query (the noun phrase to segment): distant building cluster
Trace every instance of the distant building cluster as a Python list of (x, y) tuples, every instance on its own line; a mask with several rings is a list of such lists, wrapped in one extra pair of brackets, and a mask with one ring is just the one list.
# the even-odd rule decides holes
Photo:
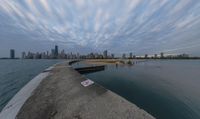
[(78, 53), (65, 53), (65, 51), (63, 50), (60, 52), (59, 52), (57, 44), (53, 50), (52, 48), (50, 53), (49, 51), (38, 53), (40, 52), (35, 53), (31, 52), (25, 53), (27, 52), (22, 52), (22, 59), (108, 59), (115, 58), (113, 53), (109, 55), (107, 50), (104, 51), (103, 54), (97, 53), (90, 53), (86, 55), (81, 55)]
[[(59, 53), (59, 49), (57, 45), (55, 45), (54, 49), (51, 49), (51, 51), (41, 52), (35, 52), (37, 53), (31, 52), (22, 52), (22, 54), (21, 58), (24, 59), (113, 59), (117, 58), (128, 59), (200, 59), (200, 57), (191, 57), (187, 54), (172, 55), (166, 54), (165, 54), (162, 52), (159, 54), (150, 55), (146, 54), (142, 56), (137, 56), (132, 54), (134, 53), (131, 52), (128, 54), (123, 53), (121, 57), (116, 57), (114, 53), (110, 53), (110, 55), (107, 50), (106, 50), (101, 53), (93, 53), (93, 52), (86, 55), (81, 55), (78, 53), (67, 53), (63, 50), (62, 49)], [(8, 58), (0, 58), (1, 59), (20, 59), (15, 57), (15, 51), (14, 49), (10, 49), (10, 57)]]
[(84, 59), (114, 59), (115, 58), (114, 54), (111, 54), (109, 55), (107, 50), (103, 51), (103, 54), (99, 53), (90, 53), (86, 55), (81, 55), (81, 57), (79, 58)]
[(185, 54), (173, 55), (166, 55), (168, 54), (164, 55), (164, 54), (162, 51), (159, 55), (157, 54), (152, 55), (150, 56), (147, 54), (146, 54), (143, 56), (138, 56), (135, 58), (140, 59), (194, 59), (199, 57), (191, 57), (187, 54), (183, 53)]
[(62, 52), (64, 51), (62, 51), (59, 55), (58, 48), (58, 47), (56, 44), (55, 49), (52, 49), (50, 53), (49, 51), (38, 53), (40, 52), (33, 53), (35, 52), (30, 52), (30, 51), (26, 53), (27, 52), (22, 52), (22, 59), (55, 59), (59, 58), (64, 57)]

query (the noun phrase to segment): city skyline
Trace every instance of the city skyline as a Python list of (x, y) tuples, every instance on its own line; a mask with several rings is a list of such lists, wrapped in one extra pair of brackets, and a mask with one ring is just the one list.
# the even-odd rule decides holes
[(101, 52), (107, 50), (113, 53), (117, 56), (120, 56), (124, 53), (128, 54), (133, 51), (134, 55), (157, 54), (163, 52), (167, 54), (175, 54), (186, 53), (192, 56), (200, 56), (200, 18), (199, 10), (200, 12), (200, 1), (196, 0), (162, 0), (164, 1), (156, 0), (149, 1), (141, 0), (98, 0), (94, 1), (80, 0), (72, 0), (74, 1), (66, 0), (47, 0), (49, 1), (41, 0), (36, 1), (28, 0), (14, 0), (16, 1), (0, 0), (0, 57), (9, 57), (10, 49), (15, 49), (16, 57), (21, 57), (21, 52), (25, 51), (40, 52), (50, 49), (56, 44), (67, 52), (78, 52), (82, 54), (87, 54), (91, 52)]
[(0, 57), (0, 59), (200, 59), (200, 57), (196, 56), (190, 56), (190, 55), (185, 53), (177, 54), (165, 54), (164, 52), (160, 52), (160, 54), (151, 54), (139, 55), (141, 56), (136, 55), (132, 52), (126, 53), (121, 54), (121, 56), (117, 56), (117, 55), (113, 53), (108, 51), (109, 50), (105, 50), (102, 52), (91, 52), (87, 54), (82, 54), (78, 52), (72, 53), (74, 52), (65, 52), (65, 50), (64, 49), (60, 50), (58, 45), (56, 45), (50, 50), (48, 50), (41, 52), (24, 51), (21, 53), (21, 57), (15, 57), (15, 49), (10, 49), (10, 57)]

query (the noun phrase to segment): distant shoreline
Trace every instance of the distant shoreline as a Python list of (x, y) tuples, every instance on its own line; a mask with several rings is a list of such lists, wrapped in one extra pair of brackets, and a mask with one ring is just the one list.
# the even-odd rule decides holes
[[(105, 60), (103, 61), (110, 60), (200, 60), (200, 58), (198, 57), (194, 58), (130, 58), (132, 59), (127, 58), (123, 59), (119, 58), (111, 59), (79, 59), (82, 60)], [(14, 59), (10, 58), (0, 58), (0, 60), (42, 60), (40, 59), (29, 59), (15, 58)], [(71, 60), (69, 59), (64, 59), (59, 58), (55, 59), (41, 59), (44, 60)], [(73, 60), (77, 60), (75, 59), (70, 59)]]
[(12, 60), (21, 59), (19, 58), (13, 58), (15, 59), (9, 58), (0, 58), (0, 60), (3, 60), (8, 59)]

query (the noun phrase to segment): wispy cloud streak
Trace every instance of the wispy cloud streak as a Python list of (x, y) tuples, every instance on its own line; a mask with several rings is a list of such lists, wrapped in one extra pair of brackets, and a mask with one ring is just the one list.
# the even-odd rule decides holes
[[(3, 41), (23, 42), (24, 40), (19, 39), (26, 39), (28, 43), (30, 41), (37, 41), (47, 45), (49, 44), (45, 42), (50, 42), (58, 44), (69, 49), (78, 49), (82, 48), (86, 49), (85, 51), (91, 50), (100, 51), (107, 49), (113, 52), (133, 52), (137, 54), (152, 53), (157, 53), (163, 51), (175, 51), (171, 49), (178, 49), (187, 52), (187, 49), (190, 48), (190, 53), (195, 53), (198, 46), (198, 43), (193, 50), (193, 44), (190, 45), (188, 42), (198, 42), (200, 37), (200, 1), (196, 0), (120, 0), (97, 0), (93, 1), (85, 0), (8, 0), (0, 0), (0, 42)], [(178, 46), (184, 46), (184, 44), (188, 44), (188, 46), (179, 48)], [(40, 49), (39, 44), (37, 49)]]

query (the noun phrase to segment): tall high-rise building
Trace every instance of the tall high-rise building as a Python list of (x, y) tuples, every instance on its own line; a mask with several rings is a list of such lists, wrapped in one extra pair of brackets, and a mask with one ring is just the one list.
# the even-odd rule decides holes
[(126, 53), (122, 54), (122, 58), (125, 59), (126, 59), (126, 54), (124, 54)]
[(157, 54), (154, 54), (154, 58), (157, 58)]
[(129, 57), (130, 59), (134, 57), (133, 56), (132, 51), (129, 55)]
[(22, 59), (25, 59), (26, 57), (26, 53), (24, 52), (22, 52)]
[(62, 50), (60, 56), (60, 58), (65, 58), (65, 52), (66, 51)]
[(10, 58), (13, 59), (15, 58), (15, 51), (16, 50), (12, 49), (10, 51)]
[(145, 58), (148, 58), (148, 54), (145, 54)]
[(108, 56), (108, 51), (106, 49), (103, 53), (104, 58), (107, 58)]
[(56, 54), (54, 54), (56, 58), (58, 55), (58, 47), (59, 46), (55, 45), (55, 52), (54, 53)]
[(164, 53), (162, 51), (160, 54), (161, 59), (162, 58), (164, 58)]
[(112, 60), (113, 59), (115, 58), (113, 52), (111, 55)]

